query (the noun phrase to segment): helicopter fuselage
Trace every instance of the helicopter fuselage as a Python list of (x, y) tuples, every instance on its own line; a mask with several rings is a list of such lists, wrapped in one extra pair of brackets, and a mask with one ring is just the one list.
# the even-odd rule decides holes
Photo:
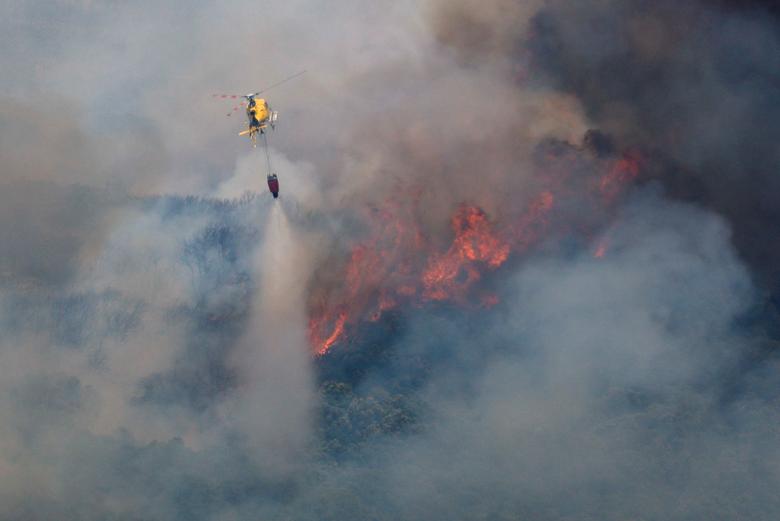
[(247, 107), (246, 112), (248, 119), (249, 127), (262, 131), (268, 124), (270, 116), (270, 109), (266, 100), (260, 99), (250, 98)]
[(248, 128), (238, 134), (241, 136), (248, 135), (253, 142), (256, 143), (257, 134), (263, 134), (269, 125), (274, 128), (278, 117), (278, 113), (271, 110), (266, 100), (253, 98), (252, 96), (246, 96), (247, 100), (246, 114), (248, 119)]

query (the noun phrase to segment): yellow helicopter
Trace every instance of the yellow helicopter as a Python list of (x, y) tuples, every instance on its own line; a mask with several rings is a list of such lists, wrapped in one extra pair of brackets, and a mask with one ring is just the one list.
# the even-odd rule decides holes
[(257, 92), (243, 95), (229, 94), (213, 94), (212, 96), (216, 98), (229, 99), (245, 99), (240, 104), (234, 107), (226, 115), (230, 116), (242, 107), (246, 107), (246, 113), (248, 120), (248, 128), (239, 133), (239, 136), (249, 136), (254, 146), (257, 147), (257, 134), (264, 134), (269, 125), (274, 130), (278, 117), (278, 112), (273, 110), (265, 99), (256, 97), (265, 92), (301, 75), (307, 71), (304, 70), (270, 86)]

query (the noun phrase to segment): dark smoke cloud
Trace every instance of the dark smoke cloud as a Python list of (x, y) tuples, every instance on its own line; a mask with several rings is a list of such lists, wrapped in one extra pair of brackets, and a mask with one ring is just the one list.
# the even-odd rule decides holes
[[(575, 93), (584, 104), (590, 118), (622, 140), (638, 142), (665, 161), (658, 174), (674, 196), (704, 204), (727, 216), (735, 226), (736, 241), (744, 255), (776, 283), (779, 252), (768, 237), (779, 220), (777, 195), (780, 190), (776, 174), (780, 163), (776, 142), (780, 132), (777, 98), (780, 93), (777, 71), (780, 66), (780, 42), (775, 21), (761, 18), (758, 11), (745, 8), (743, 12), (726, 12), (703, 5), (678, 6), (662, 3), (628, 5), (619, 10), (599, 5), (579, 18), (565, 6), (552, 7), (538, 16), (530, 46), (535, 51), (541, 68), (547, 71), (560, 88)], [(585, 27), (595, 24), (602, 29), (597, 41), (598, 53), (587, 53), (587, 46), (594, 41)]]
[[(777, 13), (774, 2), (673, 2), (609, 1), (605, 2), (548, 2), (528, 20), (493, 1), (487, 9), (473, 9), (466, 4), (443, 4), (435, 19), (440, 40), (471, 62), (501, 58), (530, 68), (530, 76), (557, 90), (572, 94), (582, 103), (587, 119), (625, 145), (639, 145), (658, 162), (651, 176), (662, 180), (671, 196), (705, 205), (730, 218), (740, 251), (760, 272), (764, 282), (776, 289), (780, 254), (773, 239), (777, 221), (780, 158), (776, 144), (780, 131), (777, 99), (780, 94), (780, 44), (777, 18), (764, 16), (765, 12)], [(498, 15), (485, 17), (494, 9)], [(484, 42), (501, 42), (486, 47)]]

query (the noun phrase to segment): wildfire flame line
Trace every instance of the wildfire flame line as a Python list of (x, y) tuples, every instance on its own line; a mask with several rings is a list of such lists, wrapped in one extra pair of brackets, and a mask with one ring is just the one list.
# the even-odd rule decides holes
[[(391, 197), (379, 208), (375, 209), (370, 220), (371, 231), (367, 239), (354, 246), (344, 269), (344, 287), (310, 310), (309, 336), (316, 355), (324, 355), (347, 334), (349, 327), (361, 321), (378, 321), (385, 312), (403, 305), (421, 306), (428, 302), (454, 301), (468, 304), (473, 292), (473, 287), (485, 273), (499, 268), (513, 255), (522, 255), (541, 242), (550, 231), (552, 217), (555, 213), (557, 193), (564, 193), (569, 185), (567, 178), (551, 176), (546, 188), (533, 197), (523, 213), (512, 222), (499, 227), (479, 206), (461, 204), (451, 217), (452, 240), (446, 250), (436, 249), (430, 239), (423, 234), (408, 208), (400, 201)], [(607, 207), (613, 205), (629, 183), (638, 177), (641, 159), (635, 154), (627, 154), (607, 164), (603, 175), (596, 179), (588, 193), (565, 193), (568, 198), (590, 198)], [(497, 295), (484, 294), (475, 298), (479, 305), (489, 308), (499, 303)], [(606, 253), (607, 243), (597, 245), (595, 256), (601, 257)]]

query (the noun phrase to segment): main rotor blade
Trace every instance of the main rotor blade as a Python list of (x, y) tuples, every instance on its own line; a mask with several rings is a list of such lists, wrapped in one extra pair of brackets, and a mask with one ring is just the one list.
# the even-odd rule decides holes
[(212, 97), (226, 99), (226, 98), (233, 99), (241, 98), (246, 97), (242, 95), (224, 94), (212, 94)]
[(255, 96), (268, 91), (301, 75), (308, 71), (303, 70), (278, 82), (259, 91), (253, 94)]

